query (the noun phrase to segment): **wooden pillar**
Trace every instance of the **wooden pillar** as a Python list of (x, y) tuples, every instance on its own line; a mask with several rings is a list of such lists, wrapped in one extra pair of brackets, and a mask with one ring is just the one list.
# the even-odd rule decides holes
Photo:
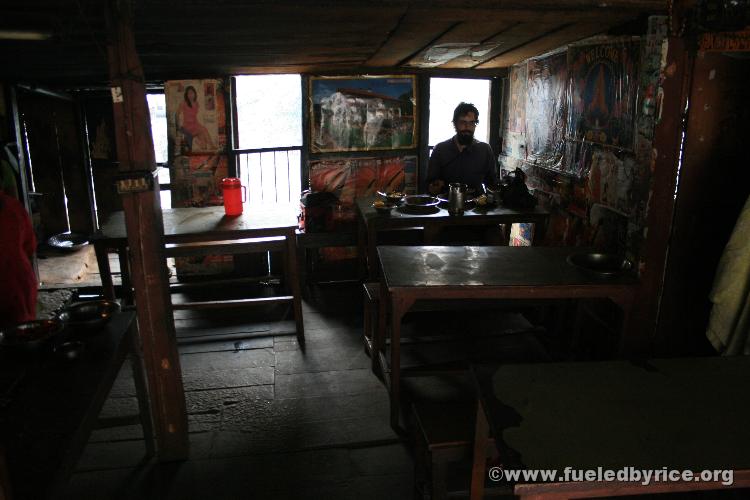
[(647, 236), (645, 246), (645, 268), (642, 273), (640, 289), (635, 302), (629, 328), (630, 332), (626, 334), (629, 344), (624, 346), (626, 351), (647, 354), (652, 354), (657, 317), (661, 296), (674, 208), (674, 194), (682, 142), (683, 122), (692, 71), (692, 62), (683, 40), (671, 36), (668, 40), (668, 52), (662, 85), (663, 97), (660, 122), (655, 127), (652, 164), (653, 176), (652, 193), (647, 218)]
[(147, 189), (124, 193), (122, 197), (131, 261), (139, 330), (144, 356), (156, 436), (157, 459), (161, 461), (182, 460), (188, 457), (188, 436), (186, 408), (165, 263), (163, 240), (163, 221), (159, 199), (158, 182), (154, 180), (155, 161), (142, 67), (136, 51), (132, 30), (132, 20), (129, 0), (110, 0), (108, 14), (110, 38), (108, 49), (109, 71), (112, 89), (114, 117), (120, 174), (134, 179), (151, 177), (151, 182), (146, 182)]

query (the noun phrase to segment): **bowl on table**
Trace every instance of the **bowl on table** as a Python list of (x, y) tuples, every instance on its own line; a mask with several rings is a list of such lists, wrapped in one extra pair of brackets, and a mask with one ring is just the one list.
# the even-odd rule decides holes
[(384, 198), (386, 202), (393, 204), (395, 206), (402, 204), (406, 195), (402, 192), (398, 191), (384, 192), (378, 191), (378, 194)]
[(116, 313), (120, 310), (120, 305), (116, 302), (108, 300), (96, 300), (76, 303), (66, 307), (58, 314), (58, 319), (69, 327), (85, 330), (90, 330), (97, 329), (106, 324), (112, 317)]
[(376, 200), (372, 205), (376, 212), (382, 215), (390, 215), (392, 209), (398, 205), (387, 201), (380, 200)]
[(605, 253), (589, 252), (591, 253), (578, 253), (569, 255), (567, 259), (568, 263), (587, 272), (587, 273), (598, 277), (607, 278), (617, 277), (631, 270), (632, 268), (632, 263), (620, 255)]
[(49, 340), (55, 336), (63, 330), (64, 325), (59, 319), (43, 319), (24, 322), (0, 329), (0, 347), (6, 348), (21, 349), (33, 351), (41, 347)]

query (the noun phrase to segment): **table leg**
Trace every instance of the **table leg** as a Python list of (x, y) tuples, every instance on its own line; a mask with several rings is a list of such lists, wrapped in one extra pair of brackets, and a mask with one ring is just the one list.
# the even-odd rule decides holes
[(367, 266), (369, 279), (375, 279), (378, 275), (378, 265), (377, 267), (378, 259), (376, 246), (377, 244), (377, 234), (374, 227), (370, 226), (367, 230)]
[(115, 300), (115, 292), (108, 257), (108, 251), (109, 249), (104, 242), (99, 241), (95, 241), (94, 245), (99, 272), (102, 285), (102, 292), (105, 299), (111, 300)]
[(133, 295), (133, 290), (130, 278), (130, 265), (128, 255), (128, 251), (126, 246), (121, 246), (117, 250), (120, 266), (121, 277), (122, 297), (123, 305), (132, 305), (135, 303)]
[(483, 498), (486, 468), (486, 459), (487, 443), (489, 436), (489, 427), (481, 400), (477, 400), (477, 404), (473, 454), (472, 470), (470, 490), (470, 500), (480, 500)]
[(301, 302), (301, 295), (297, 264), (295, 230), (293, 229), (286, 235), (287, 251), (287, 267), (286, 279), (293, 298), (293, 308), (296, 327), (297, 339), (300, 346), (304, 346), (305, 341), (304, 332), (304, 327)]
[(366, 279), (368, 274), (367, 269), (368, 250), (367, 241), (367, 234), (366, 223), (363, 217), (360, 215), (358, 220), (357, 249), (357, 270), (359, 279), (363, 281)]
[(394, 296), (391, 291), (391, 339), (390, 350), (391, 354), (390, 371), (390, 400), (391, 408), (390, 417), (391, 425), (394, 430), (399, 430), (400, 403), (400, 329), (402, 318), (414, 303), (414, 299), (398, 296)]
[(388, 300), (388, 292), (385, 285), (382, 281), (380, 284), (380, 294), (378, 304), (378, 316), (377, 327), (373, 335), (371, 353), (371, 363), (372, 371), (376, 374), (380, 363), (380, 356), (384, 349), (385, 345), (386, 327)]
[(547, 228), (547, 217), (542, 219), (534, 222), (534, 228), (532, 242), (532, 246), (539, 246), (543, 245)]

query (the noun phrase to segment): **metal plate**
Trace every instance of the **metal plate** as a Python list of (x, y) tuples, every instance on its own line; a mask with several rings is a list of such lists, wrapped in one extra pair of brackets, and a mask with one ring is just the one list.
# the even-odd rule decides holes
[(580, 253), (567, 256), (568, 263), (598, 276), (605, 277), (611, 277), (618, 276), (632, 269), (632, 263), (628, 260), (620, 256), (614, 254), (596, 253)]
[(87, 235), (81, 233), (69, 232), (61, 233), (52, 236), (46, 241), (49, 246), (62, 251), (74, 251), (87, 245), (89, 242)]
[(411, 195), (405, 197), (404, 202), (404, 206), (413, 207), (432, 207), (436, 206), (440, 203), (440, 199), (436, 197), (431, 196), (427, 195)]

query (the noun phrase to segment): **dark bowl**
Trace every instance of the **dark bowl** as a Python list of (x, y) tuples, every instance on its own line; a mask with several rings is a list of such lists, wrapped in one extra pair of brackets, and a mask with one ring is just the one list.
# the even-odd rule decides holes
[(73, 304), (63, 309), (58, 315), (58, 319), (63, 322), (68, 326), (77, 328), (90, 329), (99, 328), (108, 322), (114, 314), (120, 310), (120, 306), (117, 302), (106, 300), (99, 300), (97, 301), (90, 301)]
[(404, 206), (417, 207), (430, 207), (437, 206), (440, 202), (439, 198), (427, 195), (411, 195), (405, 197), (404, 202)]
[(0, 346), (12, 348), (22, 348), (35, 349), (41, 346), (48, 340), (59, 333), (63, 328), (63, 323), (56, 319), (48, 319), (44, 320), (36, 320), (17, 324), (0, 330)]
[(579, 253), (568, 256), (567, 260), (570, 264), (582, 269), (597, 276), (604, 277), (613, 277), (618, 276), (632, 269), (632, 263), (628, 260), (615, 254), (595, 253)]
[(392, 209), (397, 206), (397, 204), (385, 201), (380, 204), (373, 203), (373, 207), (379, 214), (388, 215), (390, 214)]
[(88, 236), (82, 233), (68, 232), (60, 233), (52, 236), (46, 241), (49, 246), (62, 251), (74, 251), (85, 246), (89, 243)]

